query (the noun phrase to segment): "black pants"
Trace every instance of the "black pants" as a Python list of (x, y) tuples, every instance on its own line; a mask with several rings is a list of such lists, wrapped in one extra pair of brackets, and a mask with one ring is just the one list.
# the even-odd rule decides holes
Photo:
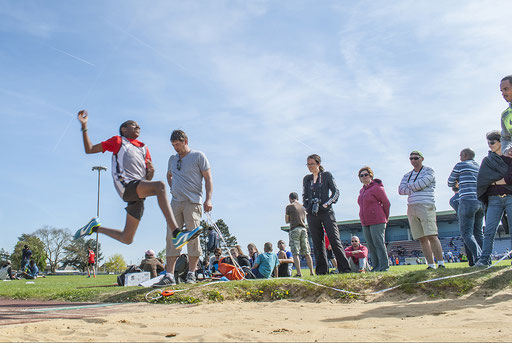
[(316, 265), (315, 270), (317, 275), (327, 274), (329, 269), (326, 253), (324, 235), (324, 228), (331, 245), (334, 254), (337, 261), (339, 272), (350, 271), (350, 266), (345, 254), (340, 238), (338, 227), (337, 227), (334, 213), (333, 211), (316, 215), (308, 214), (307, 219), (309, 230), (313, 243)]

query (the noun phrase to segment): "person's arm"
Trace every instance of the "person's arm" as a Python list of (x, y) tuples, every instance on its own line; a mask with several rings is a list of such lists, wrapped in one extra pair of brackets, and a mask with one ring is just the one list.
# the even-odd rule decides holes
[(309, 197), (307, 183), (307, 176), (303, 178), (303, 195), (302, 193), (303, 201), (303, 206), (307, 209), (309, 205)]
[(376, 192), (375, 194), (377, 199), (381, 204), (387, 220), (388, 218), (389, 220), (390, 210), (390, 205), (391, 205), (386, 193), (384, 187), (377, 187)]
[(351, 248), (352, 247), (348, 247), (345, 249), (345, 253), (346, 257), (351, 257), (353, 256), (353, 252)]
[(151, 160), (148, 159), (146, 162), (146, 179), (147, 181), (151, 181), (153, 179), (154, 175), (154, 171), (155, 171)]
[(294, 263), (294, 262), (293, 258), (288, 258), (284, 252), (280, 251), (279, 250), (278, 256), (278, 260), (280, 264), (283, 263)]
[(84, 149), (86, 154), (91, 154), (96, 153), (103, 152), (102, 145), (101, 143), (100, 143), (93, 145), (90, 140), (88, 134), (88, 130), (87, 126), (88, 120), (88, 112), (85, 110), (81, 110), (78, 114), (78, 120), (80, 120), (83, 139)]
[(456, 184), (458, 180), (460, 175), (460, 171), (458, 168), (458, 163), (453, 169), (448, 179), (448, 183), (447, 181), (448, 186), (453, 188)]
[(172, 174), (170, 170), (167, 173), (167, 181), (170, 189), (172, 189)]
[(398, 191), (399, 195), (410, 195), (412, 194), (412, 190), (408, 187), (408, 185), (407, 181), (409, 176), (412, 171), (411, 172), (404, 175), (399, 186), (399, 187)]
[(323, 205), (324, 209), (331, 205), (337, 202), (340, 194), (339, 190), (331, 173), (327, 172), (323, 173), (327, 178), (327, 183), (328, 187), (331, 192), (331, 196)]
[(289, 204), (286, 208), (285, 215), (285, 223), (290, 223), (289, 207)]
[(211, 169), (206, 169), (208, 170), (201, 171), (203, 178), (204, 176), (205, 182), (206, 198), (204, 202), (203, 207), (205, 212), (210, 212), (212, 209), (212, 200), (213, 184), (211, 172)]
[(410, 186), (411, 190), (415, 192), (420, 191), (426, 188), (431, 185), (434, 181), (435, 179), (434, 172), (433, 170), (429, 168), (429, 169), (424, 168), (423, 171), (424, 171), (423, 175), (419, 175), (416, 181), (409, 183), (409, 188)]

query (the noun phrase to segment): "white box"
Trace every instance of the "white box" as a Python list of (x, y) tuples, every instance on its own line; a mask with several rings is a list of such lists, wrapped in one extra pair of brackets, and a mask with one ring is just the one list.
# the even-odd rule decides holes
[(141, 283), (150, 279), (150, 272), (138, 272), (136, 273), (131, 273), (125, 274), (125, 281), (124, 286), (137, 286)]

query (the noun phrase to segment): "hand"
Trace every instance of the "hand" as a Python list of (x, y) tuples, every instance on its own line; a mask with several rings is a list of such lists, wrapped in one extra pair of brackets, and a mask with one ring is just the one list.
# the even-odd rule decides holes
[(327, 204), (323, 204), (322, 206), (323, 208), (327, 208), (329, 206)]
[(78, 119), (82, 124), (83, 125), (87, 124), (88, 120), (88, 114), (87, 110), (82, 110), (78, 112)]
[(506, 185), (506, 183), (504, 179), (503, 178), (495, 182), (496, 185)]
[(211, 200), (207, 199), (209, 200), (205, 200), (204, 205), (203, 203), (204, 212), (210, 212), (212, 209), (212, 204)]
[(512, 149), (509, 149), (507, 152), (506, 156), (509, 157), (511, 157), (512, 159)]

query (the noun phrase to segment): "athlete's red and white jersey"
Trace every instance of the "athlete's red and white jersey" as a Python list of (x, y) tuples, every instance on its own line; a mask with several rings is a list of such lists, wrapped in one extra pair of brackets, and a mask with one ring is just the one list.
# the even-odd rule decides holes
[(115, 187), (122, 199), (127, 184), (132, 181), (141, 180), (146, 180), (147, 166), (146, 161), (151, 161), (151, 157), (148, 149), (145, 144), (137, 140), (132, 140), (119, 136), (115, 136), (106, 141), (102, 142), (102, 146), (103, 152), (108, 151), (113, 152), (112, 161), (112, 175)]

